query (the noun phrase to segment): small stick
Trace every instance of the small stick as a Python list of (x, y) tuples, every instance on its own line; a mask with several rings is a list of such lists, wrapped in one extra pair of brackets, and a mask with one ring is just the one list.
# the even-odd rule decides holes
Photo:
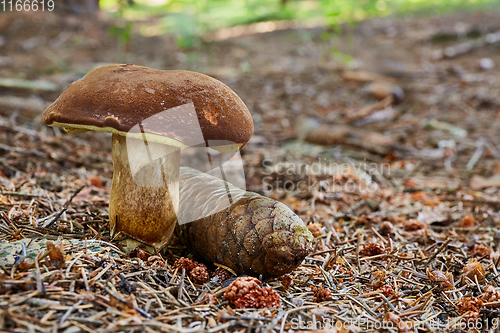
[(62, 215), (67, 209), (68, 208), (63, 208), (53, 219), (47, 222), (43, 225), (43, 228), (48, 228), (52, 226)]
[(28, 197), (39, 198), (44, 196), (37, 194), (22, 193), (20, 192), (11, 191), (0, 191), (0, 194), (3, 195), (19, 196), (24, 197)]
[(426, 263), (425, 262), (424, 268), (426, 268), (434, 261), (438, 254), (442, 252), (446, 246), (450, 243), (452, 239), (450, 238), (448, 238), (431, 256)]
[(36, 283), (37, 287), (37, 291), (41, 294), (45, 294), (46, 290), (43, 282), (41, 278), (40, 270), (38, 260), (38, 258), (42, 252), (40, 250), (40, 253), (35, 257), (34, 261), (36, 269), (35, 274)]
[(63, 324), (71, 314), (82, 302), (82, 300), (79, 300), (78, 302), (74, 304), (71, 308), (68, 309), (61, 319), (59, 324)]
[(178, 291), (178, 295), (177, 300), (182, 301), (183, 291), (184, 287), (185, 269), (186, 268), (183, 268), (179, 284)]
[[(114, 293), (113, 291), (108, 288), (104, 288), (105, 291), (114, 298), (120, 302), (126, 305), (130, 304), (119, 296)], [(137, 306), (135, 305), (133, 305), (133, 309), (140, 313), (142, 315), (149, 319), (150, 319), (154, 318), (148, 313)]]
[(85, 288), (87, 292), (91, 290), (90, 289), (87, 275), (84, 267), (81, 267), (80, 269), (80, 273), (82, 276), (84, 282)]
[(360, 255), (359, 257), (360, 250), (360, 246), (362, 242), (363, 244), (364, 234), (361, 234), (358, 238), (356, 248), (356, 257), (357, 261), (358, 271), (360, 271)]
[(1, 212), (1, 214), (4, 220), (5, 221), (11, 226), (15, 233), (17, 233), (19, 231), (18, 227), (8, 216), (5, 212)]
[(474, 153), (467, 164), (466, 167), (467, 170), (470, 171), (474, 168), (475, 165), (479, 160), (483, 153), (485, 143), (483, 139), (479, 139), (477, 143), (477, 145), (476, 149)]
[(86, 185), (83, 185), (75, 191), (69, 199), (65, 204), (62, 210), (50, 221), (44, 224), (43, 227), (46, 228), (51, 227), (62, 215), (68, 208), (74, 198), (85, 186)]

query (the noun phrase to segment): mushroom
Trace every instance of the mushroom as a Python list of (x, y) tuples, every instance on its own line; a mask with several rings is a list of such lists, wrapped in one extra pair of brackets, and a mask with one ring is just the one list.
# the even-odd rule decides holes
[(219, 81), (203, 74), (179, 70), (165, 71), (127, 64), (103, 66), (90, 72), (83, 78), (70, 84), (54, 102), (43, 112), (43, 122), (49, 126), (60, 127), (70, 134), (88, 131), (112, 132), (113, 177), (109, 207), (109, 214), (112, 238), (121, 234), (154, 247), (158, 252), (166, 245), (172, 236), (176, 223), (176, 212), (179, 206), (179, 173), (180, 149), (192, 146), (205, 146), (224, 151), (243, 147), (253, 134), (253, 123), (250, 113), (240, 98), (228, 87)]

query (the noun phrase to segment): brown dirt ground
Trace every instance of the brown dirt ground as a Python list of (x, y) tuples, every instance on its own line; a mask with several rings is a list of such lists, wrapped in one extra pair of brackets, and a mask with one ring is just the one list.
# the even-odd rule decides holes
[[(376, 321), (421, 325), (423, 331), (432, 329), (428, 323), (439, 323), (441, 329), (472, 319), (491, 325), (498, 316), (497, 306), (500, 229), (498, 180), (483, 189), (471, 189), (468, 184), (474, 175), (490, 177), (500, 174), (500, 79), (500, 43), (488, 44), (456, 57), (438, 58), (440, 50), (500, 31), (500, 12), (454, 14), (443, 17), (391, 18), (368, 20), (337, 35), (324, 28), (283, 30), (206, 43), (191, 51), (179, 50), (170, 36), (145, 37), (135, 34), (123, 55), (115, 38), (106, 33), (110, 23), (53, 14), (0, 14), (0, 78), (42, 79), (54, 82), (61, 88), (51, 92), (0, 87), (0, 96), (33, 97), (51, 103), (66, 85), (102, 63), (125, 62), (165, 69), (190, 69), (212, 75), (232, 87), (248, 105), (255, 122), (255, 135), (242, 152), (247, 174), (247, 187), (287, 203), (316, 233), (315, 250), (298, 269), (286, 277), (266, 282), (281, 294), (282, 308), (251, 310), (232, 310), (223, 300), (224, 284), (215, 280), (204, 285), (180, 282), (180, 275), (172, 264), (185, 250), (171, 247), (163, 258), (123, 254), (108, 243), (107, 208), (112, 168), (108, 135), (92, 133), (70, 136), (45, 127), (40, 121), (40, 110), (28, 112), (0, 105), (0, 203), (2, 240), (6, 243), (27, 238), (73, 241), (65, 244), (65, 269), (46, 259), (39, 268), (29, 266), (33, 256), (22, 264), (17, 254), (16, 269), (5, 265), (0, 286), (0, 329), (10, 331), (189, 331), (204, 328), (215, 331), (303, 330), (311, 327), (294, 325), (299, 319), (306, 323), (355, 323), (345, 331), (370, 330), (355, 320), (361, 317)], [(294, 125), (299, 116), (311, 116), (323, 123), (347, 124), (388, 137), (402, 149), (387, 149), (384, 154), (368, 152), (360, 145), (317, 146), (297, 140)], [(405, 91), (403, 102), (352, 123), (347, 120), (351, 113), (376, 103), (363, 83), (349, 82), (342, 78), (347, 69), (377, 72)], [(44, 227), (44, 217), (59, 212), (76, 189), (86, 185), (55, 225)], [(312, 287), (321, 285), (332, 289), (332, 298), (320, 303), (314, 297)], [(352, 167), (331, 174), (307, 169), (313, 165)], [(339, 60), (331, 50), (339, 50), (355, 59), (350, 65)], [(379, 257), (363, 245), (376, 242), (385, 248)], [(490, 69), (480, 68), (480, 60), (489, 57), (497, 66)], [(105, 241), (92, 249), (83, 239)], [(464, 298), (481, 304), (478, 309), (459, 301)], [(479, 260), (478, 274), (466, 264)], [(475, 152), (479, 155), (477, 162), (467, 169)], [(213, 294), (216, 301), (204, 302), (206, 294)]]

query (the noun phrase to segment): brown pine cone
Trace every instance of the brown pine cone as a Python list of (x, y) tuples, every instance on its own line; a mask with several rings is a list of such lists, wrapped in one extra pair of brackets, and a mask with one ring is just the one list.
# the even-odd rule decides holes
[(467, 297), (460, 300), (456, 305), (460, 315), (465, 315), (465, 321), (474, 321), (480, 318), (480, 312), (484, 304), (482, 300), (478, 298), (471, 298)]
[(208, 271), (205, 265), (189, 259), (182, 257), (174, 262), (174, 267), (181, 269), (184, 268), (186, 272), (194, 283), (202, 284), (208, 281), (209, 277)]
[(196, 267), (198, 263), (196, 263), (196, 262), (184, 257), (181, 257), (175, 261), (173, 266), (180, 269), (184, 268), (187, 273), (189, 273), (192, 269)]
[(279, 296), (273, 288), (269, 287), (260, 287), (261, 282), (257, 279), (252, 277), (239, 277), (228, 286), (224, 296), (225, 300), (230, 304), (235, 306), (237, 308), (265, 308), (269, 307), (280, 306), (280, 301)]
[(214, 276), (218, 276), (219, 277), (219, 281), (222, 282), (230, 278), (231, 277), (231, 273), (225, 269), (221, 267), (217, 267), (214, 273)]
[[(244, 191), (217, 178), (186, 167), (181, 167), (180, 174), (180, 197), (181, 207), (187, 202), (194, 203), (195, 207), (179, 210), (179, 221), (195, 221), (178, 226), (178, 237), (204, 260), (225, 265), (240, 274), (257, 275), (261, 274), (265, 277), (273, 277), (282, 275), (291, 271), (297, 267), (312, 249), (312, 242), (314, 238), (303, 222), (293, 211), (283, 204), (274, 200), (255, 193)], [(230, 190), (232, 203), (229, 207), (219, 206), (228, 197), (226, 186)]]
[(321, 302), (331, 300), (332, 295), (333, 293), (329, 288), (321, 286), (316, 287), (312, 286), (311, 288), (313, 292), (313, 302)]
[(390, 284), (386, 284), (384, 285), (378, 289), (385, 297), (397, 296), (397, 295), (394, 289), (394, 286)]
[(200, 264), (200, 265), (196, 267), (189, 273), (190, 277), (193, 282), (198, 284), (202, 284), (208, 281), (209, 279), (209, 275), (207, 269), (205, 265)]
[(481, 300), (486, 303), (489, 302), (496, 302), (500, 300), (500, 295), (499, 291), (492, 286), (493, 285), (489, 285), (484, 289), (484, 293), (481, 296)]
[(385, 248), (381, 245), (377, 243), (371, 243), (364, 245), (364, 248), (358, 253), (363, 256), (373, 256), (385, 253)]
[(265, 308), (281, 306), (279, 296), (276, 292), (272, 287), (261, 287), (252, 290), (248, 293), (233, 302), (236, 308)]
[(315, 238), (319, 237), (323, 234), (323, 230), (322, 229), (323, 225), (319, 223), (311, 223), (307, 225), (308, 229), (312, 234)]
[(427, 227), (427, 224), (424, 222), (419, 221), (415, 219), (410, 219), (403, 222), (403, 229), (406, 231), (414, 231), (424, 229)]

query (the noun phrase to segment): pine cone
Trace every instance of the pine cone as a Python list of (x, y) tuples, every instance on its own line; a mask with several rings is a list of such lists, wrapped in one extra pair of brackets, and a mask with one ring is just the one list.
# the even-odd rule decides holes
[[(180, 201), (196, 203), (196, 207), (180, 210), (179, 221), (194, 221), (180, 225), (177, 230), (180, 239), (198, 255), (206, 261), (223, 264), (240, 274), (257, 275), (261, 274), (265, 277), (275, 277), (288, 273), (298, 266), (312, 249), (312, 242), (314, 238), (303, 222), (293, 211), (283, 204), (272, 199), (250, 192), (244, 191), (215, 177), (210, 176), (193, 169), (181, 167), (181, 180)], [(230, 191), (232, 203), (229, 207), (221, 206), (227, 199), (226, 185)], [(202, 189), (198, 184), (204, 184)]]
[(219, 281), (222, 282), (230, 278), (231, 276), (230, 272), (225, 269), (221, 267), (219, 267), (215, 270), (214, 275), (219, 277)]
[(403, 229), (406, 231), (414, 231), (424, 229), (427, 227), (427, 224), (424, 222), (419, 221), (415, 219), (410, 219), (403, 222)]
[(192, 269), (189, 274), (191, 279), (194, 283), (201, 284), (202, 284), (208, 281), (209, 277), (209, 275), (206, 266), (202, 264), (200, 264), (200, 265)]
[(319, 237), (323, 234), (323, 230), (322, 229), (323, 225), (319, 223), (309, 223), (307, 227), (308, 229), (312, 234), (315, 238)]
[(465, 315), (464, 320), (473, 322), (477, 320), (481, 317), (480, 312), (484, 304), (482, 300), (478, 298), (471, 298), (467, 297), (460, 300), (456, 305), (460, 315)]
[(280, 299), (275, 290), (270, 287), (260, 287), (261, 282), (257, 279), (252, 277), (239, 277), (229, 285), (224, 295), (225, 300), (227, 300), (229, 304), (233, 305), (237, 308), (265, 308), (269, 307), (280, 306)]
[(321, 286), (316, 287), (312, 285), (313, 297), (313, 302), (321, 302), (331, 300), (332, 295), (333, 293), (329, 288)]
[(182, 258), (177, 259), (174, 264), (173, 266), (182, 270), (183, 267), (187, 273), (188, 273), (194, 268), (198, 265), (197, 264), (196, 262), (184, 257), (180, 257)]
[(499, 291), (492, 286), (493, 285), (489, 285), (484, 289), (484, 293), (481, 296), (481, 300), (484, 302), (496, 302), (500, 300), (500, 295)]
[(186, 272), (194, 283), (202, 284), (208, 281), (209, 277), (208, 271), (205, 265), (189, 259), (182, 257), (174, 262), (174, 267), (181, 269), (184, 268)]
[(360, 252), (361, 255), (364, 256), (372, 256), (381, 254), (385, 253), (385, 248), (381, 245), (377, 243), (369, 243), (371, 244), (366, 244), (362, 250)]

